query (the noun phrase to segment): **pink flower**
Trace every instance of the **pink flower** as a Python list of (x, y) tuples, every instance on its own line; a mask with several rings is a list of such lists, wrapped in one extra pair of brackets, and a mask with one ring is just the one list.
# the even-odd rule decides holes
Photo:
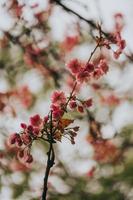
[(16, 133), (13, 134), (9, 136), (9, 140), (8, 140), (10, 145), (14, 145), (13, 144), (19, 147), (22, 145), (22, 141), (20, 135)]
[(92, 63), (87, 63), (85, 67), (85, 71), (86, 71), (90, 73), (94, 71), (94, 64)]
[(103, 75), (103, 71), (99, 68), (96, 68), (93, 74), (93, 77), (97, 79), (98, 79)]
[(89, 62), (86, 63), (86, 65), (81, 64), (77, 59), (73, 59), (75, 60), (69, 61), (71, 62), (67, 64), (69, 65), (67, 65), (73, 75), (77, 76), (76, 77), (77, 82), (81, 83), (86, 82), (88, 82), (92, 76), (93, 74), (95, 78), (99, 78), (100, 76), (104, 74), (108, 71), (108, 67), (106, 62), (105, 59), (101, 59), (99, 65), (95, 68), (93, 63)]
[(40, 130), (38, 127), (34, 127), (33, 134), (35, 136), (39, 136)]
[(78, 74), (76, 73), (80, 72), (81, 68), (81, 63), (78, 59), (74, 59), (70, 61), (67, 65), (68, 68), (73, 75)]
[(114, 36), (112, 37), (114, 37), (114, 41), (115, 43), (118, 47), (118, 48), (114, 53), (114, 58), (117, 59), (118, 59), (121, 54), (123, 51), (123, 50), (126, 46), (126, 41), (121, 38), (121, 35), (119, 31), (118, 30), (115, 34), (114, 32)]
[(92, 106), (92, 99), (91, 98), (89, 99), (85, 101), (84, 100), (84, 104), (87, 108), (88, 107)]
[(98, 65), (98, 69), (99, 68), (102, 70), (103, 74), (107, 73), (108, 69), (108, 67), (107, 63), (105, 59), (101, 59)]
[(21, 123), (20, 126), (24, 129), (28, 128), (26, 127), (28, 126), (24, 123)]
[(9, 137), (9, 143), (11, 144), (15, 144), (16, 140), (16, 139), (18, 135), (17, 133), (13, 133), (15, 134), (11, 134)]
[(82, 112), (83, 114), (84, 110), (83, 106), (78, 105), (80, 106), (78, 106), (78, 110), (81, 114)]
[(112, 48), (110, 47), (111, 41), (109, 41), (109, 40), (104, 38), (102, 43), (100, 44), (104, 46), (108, 49)]
[(30, 118), (30, 124), (33, 126), (38, 126), (36, 127), (40, 126), (41, 122), (42, 124), (42, 120), (38, 114)]
[(77, 105), (76, 101), (72, 100), (71, 102), (70, 100), (69, 106), (72, 110), (73, 109), (77, 107)]
[(89, 72), (84, 70), (84, 68), (82, 68), (82, 70), (78, 73), (76, 77), (77, 81), (81, 83), (86, 82), (89, 80), (90, 76)]
[(44, 124), (47, 123), (47, 122), (49, 118), (50, 117), (46, 116), (44, 118)]
[(53, 118), (57, 119), (63, 116), (64, 112), (60, 107), (53, 104), (52, 104), (51, 108), (52, 110), (52, 114)]
[(27, 163), (32, 163), (33, 162), (33, 158), (31, 154), (30, 154), (28, 149), (26, 149), (18, 151), (17, 156), (18, 160), (22, 163), (26, 164)]
[(98, 64), (93, 73), (93, 77), (97, 79), (99, 79), (102, 75), (106, 74), (108, 70), (108, 66), (107, 63), (105, 59), (101, 59)]
[(28, 154), (26, 158), (26, 163), (32, 163), (33, 162), (33, 158), (31, 154)]
[(113, 54), (115, 59), (118, 59), (122, 52), (120, 49), (117, 49)]
[(24, 156), (24, 150), (21, 150), (17, 152), (17, 157), (19, 160), (23, 158)]
[(21, 136), (21, 138), (24, 144), (26, 145), (30, 144), (32, 140), (30, 136), (26, 133), (23, 133)]
[(33, 131), (33, 126), (32, 125), (28, 125), (27, 130), (28, 133), (32, 133)]
[(119, 46), (122, 51), (126, 46), (126, 41), (124, 40), (120, 40), (119, 42)]
[(60, 91), (56, 91), (54, 92), (53, 93), (51, 97), (52, 103), (52, 104), (57, 105), (62, 105), (66, 103), (66, 98), (64, 92)]
[(21, 145), (22, 147), (22, 141), (20, 137), (20, 136), (21, 135), (17, 136), (16, 141), (16, 145), (20, 147)]
[(79, 131), (79, 126), (77, 126), (72, 129), (76, 132)]

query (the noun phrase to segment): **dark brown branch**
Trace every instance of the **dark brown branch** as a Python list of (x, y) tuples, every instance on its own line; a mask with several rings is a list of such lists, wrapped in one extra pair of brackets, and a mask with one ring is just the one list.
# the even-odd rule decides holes
[(91, 27), (95, 28), (96, 30), (97, 28), (97, 27), (95, 23), (91, 20), (86, 19), (80, 15), (76, 12), (72, 10), (63, 4), (62, 4), (60, 0), (56, 0), (52, 1), (57, 3), (56, 4), (62, 7), (62, 8), (68, 12), (69, 12), (77, 16), (77, 17), (91, 25)]
[(52, 142), (51, 141), (50, 145), (48, 153), (47, 152), (48, 157), (46, 170), (44, 179), (44, 183), (42, 196), (42, 200), (46, 200), (46, 198), (48, 187), (48, 179), (50, 171), (50, 170), (53, 166), (54, 164), (54, 160), (55, 158), (53, 146)]
[(46, 169), (44, 179), (43, 191), (42, 196), (42, 200), (46, 200), (47, 193), (48, 187), (48, 178), (50, 173), (50, 169), (52, 168), (54, 164), (55, 156), (53, 145), (53, 140), (52, 136), (53, 134), (52, 119), (52, 113), (51, 111), (51, 116), (50, 123), (51, 121), (50, 128), (50, 140), (49, 145), (50, 143), (49, 148), (49, 150), (47, 154), (48, 156)]
[[(60, 6), (66, 11), (73, 14), (79, 18), (80, 19), (84, 21), (92, 27), (92, 28), (97, 29), (98, 29), (98, 27), (94, 21), (93, 20), (89, 20), (83, 17), (79, 14), (73, 10), (69, 8), (65, 5), (59, 0), (54, 0), (51, 2), (54, 2), (58, 5)], [(102, 30), (101, 31), (104, 36), (109, 37), (109, 34), (105, 32)]]

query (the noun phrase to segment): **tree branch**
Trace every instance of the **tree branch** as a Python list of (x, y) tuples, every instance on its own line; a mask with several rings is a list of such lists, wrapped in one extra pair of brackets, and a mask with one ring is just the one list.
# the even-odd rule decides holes
[[(87, 19), (83, 17), (79, 14), (73, 10), (69, 8), (62, 3), (61, 2), (60, 0), (54, 0), (51, 2), (55, 2), (57, 5), (61, 6), (64, 10), (73, 14), (79, 18), (80, 19), (84, 21), (92, 27), (92, 28), (97, 29), (98, 29), (98, 27), (94, 21), (90, 20)], [(102, 34), (107, 37), (109, 37), (109, 33), (107, 33), (102, 30), (101, 29)]]
[(51, 119), (50, 123), (51, 121), (50, 128), (50, 141), (49, 145), (50, 144), (48, 153), (47, 154), (48, 156), (46, 169), (44, 179), (44, 183), (42, 196), (42, 200), (46, 200), (47, 193), (48, 187), (48, 179), (50, 171), (50, 170), (53, 166), (54, 165), (55, 155), (53, 145), (53, 141), (52, 134), (53, 136), (52, 128), (53, 130), (52, 123), (52, 110), (51, 113), (51, 117), (50, 121)]

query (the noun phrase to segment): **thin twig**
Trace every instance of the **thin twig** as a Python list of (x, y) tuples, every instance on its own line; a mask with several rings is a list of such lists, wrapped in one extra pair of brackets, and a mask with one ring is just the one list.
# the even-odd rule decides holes
[(91, 53), (89, 58), (87, 62), (87, 65), (89, 63), (93, 55), (99, 46), (99, 42)]
[(73, 87), (73, 88), (68, 99), (66, 103), (65, 109), (63, 110), (66, 110), (69, 103), (69, 102), (73, 96), (73, 94), (76, 88), (77, 84), (76, 80)]

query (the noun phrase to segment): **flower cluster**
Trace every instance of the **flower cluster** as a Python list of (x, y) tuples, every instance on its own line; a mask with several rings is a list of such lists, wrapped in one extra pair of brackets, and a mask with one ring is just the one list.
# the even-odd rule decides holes
[(123, 38), (122, 40), (121, 32), (123, 28), (124, 24), (123, 15), (120, 13), (116, 13), (114, 16), (115, 20), (115, 24), (114, 29), (112, 33), (105, 37), (104, 38), (100, 25), (99, 27), (100, 37), (97, 36), (96, 39), (96, 41), (99, 47), (104, 47), (108, 49), (112, 49), (111, 46), (112, 45), (116, 45), (117, 50), (116, 48), (115, 52), (113, 49), (113, 54), (115, 59), (118, 59), (121, 54), (122, 54), (124, 49), (126, 46), (126, 42)]
[(53, 118), (51, 123), (50, 116), (45, 116), (43, 120), (39, 115), (36, 115), (30, 118), (30, 124), (28, 125), (24, 124), (26, 123), (21, 123), (21, 126), (22, 130), (19, 134), (17, 133), (11, 134), (8, 140), (8, 145), (9, 143), (10, 147), (17, 147), (17, 157), (21, 163), (32, 163), (33, 159), (33, 158), (30, 152), (30, 149), (34, 140), (38, 140), (40, 139), (50, 142), (50, 128), (52, 122), (52, 142), (61, 141), (62, 137), (63, 136), (64, 136), (70, 140), (73, 145), (75, 143), (74, 140), (74, 139), (77, 134), (77, 132), (79, 129), (79, 127), (68, 127), (74, 120), (67, 119), (63, 118), (54, 119)]
[(71, 92), (69, 97), (66, 97), (65, 93), (62, 91), (54, 91), (52, 95), (51, 96), (51, 110), (49, 114), (42, 119), (38, 114), (32, 117), (30, 117), (30, 122), (28, 125), (24, 123), (21, 123), (21, 126), (22, 130), (19, 134), (17, 133), (12, 134), (9, 138), (8, 142), (10, 146), (17, 147), (18, 149), (17, 158), (23, 163), (30, 163), (34, 160), (30, 152), (31, 147), (34, 140), (40, 140), (40, 139), (45, 141), (54, 143), (57, 141), (61, 141), (63, 136), (70, 140), (72, 144), (75, 144), (75, 138), (79, 129), (79, 127), (78, 126), (70, 127), (69, 125), (73, 123), (74, 121), (73, 119), (69, 119), (65, 118), (64, 117), (65, 112), (68, 112), (68, 106), (70, 108), (69, 109), (73, 109), (77, 108), (77, 112), (78, 111), (82, 113), (85, 107), (85, 109), (89, 108), (92, 104), (92, 99), (90, 98), (84, 101), (77, 98), (74, 93), (77, 83), (75, 83), (75, 85), (72, 92)]
[(30, 153), (30, 148), (32, 144), (32, 143), (35, 139), (41, 135), (41, 130), (43, 126), (43, 121), (40, 117), (39, 115), (36, 115), (30, 118), (30, 124), (28, 125), (24, 124), (26, 123), (21, 123), (22, 132), (21, 130), (20, 134), (16, 133), (12, 134), (9, 138), (8, 140), (8, 144), (14, 147), (15, 145), (18, 149), (18, 151), (17, 155), (18, 159), (24, 163), (31, 163), (33, 160), (33, 158), (31, 154)]
[(69, 103), (69, 107), (73, 110), (73, 109), (77, 108), (77, 112), (78, 111), (81, 113), (85, 112), (84, 111), (84, 109), (86, 109), (92, 106), (92, 99), (90, 98), (86, 100), (84, 100), (84, 101), (77, 98), (75, 97), (77, 96), (73, 96), (70, 101)]
[(64, 92), (60, 91), (56, 91), (52, 93), (51, 99), (52, 103), (51, 108), (53, 116), (53, 118), (58, 119), (62, 116), (63, 116), (63, 115), (65, 111), (66, 100), (67, 100), (65, 95)]
[(94, 67), (94, 64), (90, 62), (86, 62), (88, 63), (86, 64), (81, 63), (78, 59), (74, 59), (70, 61), (67, 65), (67, 67), (69, 70), (79, 83), (87, 82), (88, 81), (92, 78), (96, 78), (97, 79), (101, 77), (102, 75), (106, 74), (108, 70), (108, 66), (106, 61), (105, 59), (101, 59), (96, 67), (95, 65)]
[(54, 119), (58, 119), (63, 116), (64, 112), (66, 112), (66, 105), (68, 105), (71, 110), (72, 108), (72, 110), (76, 108), (77, 108), (77, 111), (82, 112), (80, 113), (84, 112), (84, 108), (86, 108), (86, 109), (90, 107), (91, 105), (92, 107), (92, 100), (93, 99), (89, 98), (88, 99), (83, 101), (83, 100), (78, 99), (75, 94), (74, 94), (67, 98), (66, 97), (64, 93), (65, 92), (60, 91), (57, 91), (53, 92), (53, 93), (51, 97), (52, 103), (51, 108), (53, 113), (53, 117)]

